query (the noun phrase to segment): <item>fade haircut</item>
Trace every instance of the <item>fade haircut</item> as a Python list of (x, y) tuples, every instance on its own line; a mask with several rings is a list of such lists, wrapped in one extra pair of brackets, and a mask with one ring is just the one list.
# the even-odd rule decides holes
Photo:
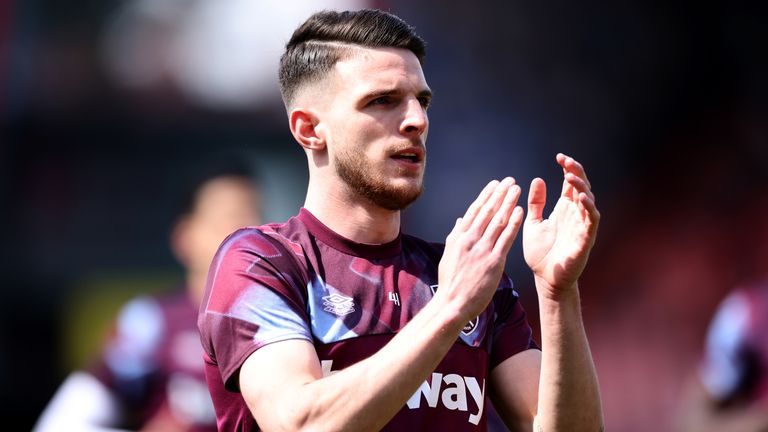
[(286, 108), (289, 109), (294, 100), (297, 90), (307, 83), (316, 82), (325, 77), (337, 62), (349, 54), (352, 46), (401, 48), (411, 50), (422, 65), (425, 57), (425, 41), (415, 33), (414, 28), (395, 15), (375, 9), (364, 10), (339, 12), (333, 11), (322, 11), (314, 14), (295, 30), (280, 60), (279, 78), (282, 97)]

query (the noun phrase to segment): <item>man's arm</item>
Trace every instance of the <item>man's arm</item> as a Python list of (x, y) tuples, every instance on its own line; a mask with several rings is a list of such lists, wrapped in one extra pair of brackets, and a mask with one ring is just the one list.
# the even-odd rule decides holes
[(265, 346), (253, 353), (242, 366), (239, 377), (240, 389), (253, 415), (264, 430), (293, 430), (313, 429), (336, 430), (379, 430), (394, 416), (434, 369), (455, 342), (465, 323), (484, 309), (492, 298), (501, 277), (506, 256), (522, 222), (522, 209), (516, 206), (521, 189), (509, 178), (501, 182), (493, 181), (486, 187), (449, 234), (438, 274), (439, 289), (434, 297), (390, 342), (375, 355), (324, 378), (314, 347), (308, 341), (294, 340), (279, 342)]
[[(497, 366), (492, 373), (492, 383), (501, 414), (507, 413), (505, 420), (510, 426), (531, 430), (526, 424), (534, 414), (533, 424), (536, 431), (598, 431), (603, 429), (602, 409), (597, 379), (582, 320), (577, 281), (586, 264), (589, 253), (594, 242), (600, 217), (583, 167), (572, 158), (558, 153), (557, 162), (563, 167), (564, 179), (562, 193), (550, 217), (543, 220), (543, 210), (546, 200), (546, 188), (542, 179), (533, 179), (528, 200), (528, 213), (523, 230), (523, 247), (526, 261), (533, 271), (539, 301), (542, 347), (540, 365), (534, 353), (527, 351), (516, 355)], [(538, 376), (538, 387), (529, 378), (521, 378), (526, 374)]]

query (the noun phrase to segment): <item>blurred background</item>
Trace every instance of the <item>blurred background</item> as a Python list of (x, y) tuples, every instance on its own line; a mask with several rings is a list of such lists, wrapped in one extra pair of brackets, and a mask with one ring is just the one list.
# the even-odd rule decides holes
[[(102, 0), (71, 3), (46, 0), (0, 1), (0, 294), (0, 417), (28, 430), (67, 372), (84, 365), (106, 335), (117, 307), (137, 293), (162, 291), (182, 275), (169, 250), (168, 238), (179, 189), (205, 158), (222, 151), (240, 152), (257, 168), (262, 183), (265, 221), (281, 221), (298, 212), (307, 182), (305, 157), (290, 137), (276, 82), (277, 59), (293, 28), (316, 10), (380, 7), (409, 21), (429, 43), (425, 74), (436, 96), (430, 112), (429, 162), (424, 196), (405, 213), (405, 231), (440, 242), (486, 181), (510, 174), (526, 187), (536, 175), (544, 178), (555, 196), (562, 178), (553, 158), (560, 150), (580, 160), (587, 168), (603, 216), (598, 241), (581, 284), (584, 314), (603, 393), (607, 431), (670, 431), (683, 386), (700, 360), (707, 323), (719, 300), (734, 287), (766, 277), (768, 269), (768, 61), (768, 4), (736, 1), (648, 1), (580, 2), (347, 0), (325, 1)], [(518, 241), (507, 264), (534, 325), (537, 321), (536, 296)]]

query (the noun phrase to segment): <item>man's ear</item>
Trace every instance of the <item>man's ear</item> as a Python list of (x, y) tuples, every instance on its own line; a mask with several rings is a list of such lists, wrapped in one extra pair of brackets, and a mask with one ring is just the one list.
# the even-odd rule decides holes
[(312, 111), (298, 108), (291, 111), (289, 117), (289, 121), (290, 129), (294, 137), (301, 146), (308, 150), (324, 150), (326, 145), (325, 137), (317, 127), (319, 122), (318, 118)]

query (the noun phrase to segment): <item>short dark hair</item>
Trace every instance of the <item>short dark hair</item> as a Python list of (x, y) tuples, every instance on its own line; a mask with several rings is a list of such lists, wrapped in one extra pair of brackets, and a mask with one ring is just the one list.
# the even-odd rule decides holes
[(259, 181), (258, 173), (246, 154), (236, 153), (211, 153), (190, 164), (185, 182), (181, 187), (176, 213), (177, 218), (188, 216), (195, 212), (201, 191), (208, 183), (221, 178), (233, 178), (247, 181), (257, 188)]
[(303, 84), (323, 78), (340, 59), (349, 52), (349, 45), (357, 45), (365, 47), (390, 47), (407, 49), (414, 53), (422, 65), (425, 57), (425, 41), (417, 35), (414, 28), (395, 15), (375, 9), (339, 12), (333, 11), (322, 11), (314, 14), (295, 30), (280, 61), (279, 77), (282, 96), (286, 107), (290, 106), (297, 90)]

